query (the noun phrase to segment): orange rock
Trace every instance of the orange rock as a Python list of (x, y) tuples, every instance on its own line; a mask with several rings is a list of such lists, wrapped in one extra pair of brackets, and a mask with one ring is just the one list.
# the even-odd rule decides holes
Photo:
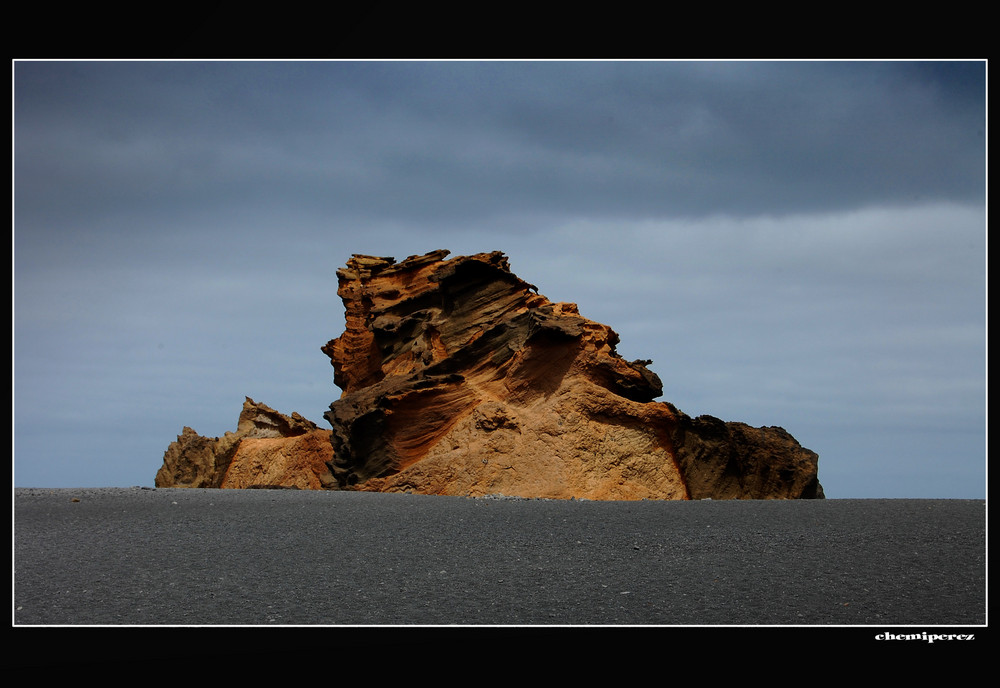
[(244, 488), (249, 487), (297, 487), (303, 489), (319, 489), (337, 486), (327, 464), (333, 456), (329, 433), (296, 413), (286, 416), (247, 397), (240, 415), (236, 433), (228, 432), (221, 438), (203, 437), (187, 426), (164, 454), (164, 461), (155, 478), (156, 487)]
[(292, 487), (302, 489), (320, 489), (333, 487), (334, 482), (327, 464), (333, 457), (329, 430), (317, 429), (302, 435), (290, 437), (256, 438), (247, 437), (242, 439), (218, 487), (227, 488), (272, 487)]
[(345, 333), (322, 348), (333, 362), (343, 394), (324, 415), (333, 427), (333, 473), (341, 488), (473, 496), (500, 493), (513, 496), (592, 499), (785, 498), (822, 495), (816, 479), (816, 455), (798, 446), (787, 433), (723, 423), (724, 433), (704, 419), (691, 419), (667, 403), (652, 401), (663, 392), (659, 378), (646, 367), (649, 361), (626, 361), (617, 354), (618, 335), (610, 328), (582, 317), (574, 304), (553, 303), (511, 272), (506, 258), (500, 251), (448, 259), (444, 250), (396, 262), (391, 258), (355, 255), (338, 275), (348, 320)]
[(824, 497), (817, 476), (818, 457), (782, 429), (724, 422), (711, 416), (689, 417), (668, 403), (654, 401), (662, 392), (661, 380), (647, 368), (651, 361), (626, 361), (617, 353), (618, 335), (609, 327), (582, 317), (573, 303), (553, 303), (510, 271), (507, 259), (500, 251), (446, 259), (449, 252), (442, 250), (396, 262), (393, 258), (355, 255), (337, 273), (346, 315), (345, 332), (322, 347), (335, 369), (335, 382), (344, 392), (325, 415), (333, 430), (323, 430), (299, 415), (285, 416), (247, 397), (235, 432), (220, 438), (203, 438), (188, 427), (168, 449), (156, 478), (156, 486), (247, 488), (259, 486), (415, 492), (424, 494), (622, 500), (649, 499), (771, 499)]

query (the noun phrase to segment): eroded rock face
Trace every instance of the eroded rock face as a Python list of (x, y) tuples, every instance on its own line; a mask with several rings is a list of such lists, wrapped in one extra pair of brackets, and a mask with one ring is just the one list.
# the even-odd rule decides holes
[(642, 499), (722, 499), (821, 498), (816, 456), (780, 427), (756, 428), (707, 416), (689, 417), (670, 404), (654, 401), (663, 391), (659, 378), (646, 367), (650, 361), (626, 361), (617, 354), (618, 335), (610, 328), (582, 317), (573, 303), (553, 303), (511, 272), (506, 258), (500, 251), (448, 259), (446, 250), (396, 261), (391, 258), (356, 255), (336, 274), (347, 315), (344, 333), (321, 348), (331, 359), (342, 394), (325, 415), (333, 430), (325, 430), (295, 413), (288, 417), (247, 397), (236, 430), (218, 438), (203, 437), (187, 426), (168, 449), (156, 478), (156, 486), (229, 488), (282, 487), (416, 492), (425, 494), (621, 500)]
[(253, 487), (297, 487), (303, 489), (320, 489), (337, 487), (328, 465), (333, 456), (329, 430), (322, 429), (297, 413), (287, 416), (247, 397), (240, 415), (236, 433), (228, 432), (222, 437), (202, 437), (188, 426), (167, 449), (162, 466), (155, 477), (156, 487), (244, 488)]
[(667, 403), (653, 401), (663, 391), (659, 378), (646, 367), (649, 361), (626, 361), (615, 352), (619, 336), (610, 328), (582, 317), (574, 304), (553, 303), (511, 272), (506, 258), (500, 251), (446, 259), (448, 251), (438, 251), (397, 262), (391, 258), (356, 255), (337, 274), (346, 313), (346, 332), (322, 348), (331, 359), (342, 395), (325, 415), (332, 426), (332, 473), (340, 488), (472, 496), (500, 493), (514, 496), (593, 499), (794, 498), (823, 496), (816, 477), (817, 457), (780, 428), (757, 428), (704, 417), (692, 419)]

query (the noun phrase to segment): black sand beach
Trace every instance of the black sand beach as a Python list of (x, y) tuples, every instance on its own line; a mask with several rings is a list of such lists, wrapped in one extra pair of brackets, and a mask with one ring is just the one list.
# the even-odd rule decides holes
[(984, 500), (872, 500), (641, 502), (560, 501), (282, 490), (116, 489), (17, 489), (14, 496), (14, 625), (229, 625), (278, 626), (320, 625), (665, 626), (740, 625), (869, 626), (972, 626), (986, 624), (985, 509)]

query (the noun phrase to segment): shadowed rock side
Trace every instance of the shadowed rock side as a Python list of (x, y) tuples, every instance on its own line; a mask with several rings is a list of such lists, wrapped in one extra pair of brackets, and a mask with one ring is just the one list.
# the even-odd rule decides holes
[(693, 418), (680, 414), (677, 423), (672, 426), (671, 438), (691, 499), (799, 498), (806, 499), (824, 498), (824, 494), (817, 477), (818, 455), (802, 447), (787, 431), (779, 427), (754, 428), (743, 423), (728, 422), (706, 415)]
[(221, 438), (203, 437), (187, 426), (167, 450), (154, 482), (157, 487), (246, 488), (257, 487), (297, 487), (303, 489), (333, 488), (337, 485), (327, 465), (333, 455), (329, 432), (296, 413), (286, 416), (247, 397), (240, 415), (236, 433), (228, 432)]
[(610, 328), (582, 317), (574, 304), (553, 303), (511, 272), (506, 258), (500, 251), (447, 259), (445, 250), (401, 260), (355, 254), (337, 274), (346, 313), (345, 333), (321, 348), (331, 359), (342, 395), (324, 415), (333, 427), (331, 473), (341, 489), (477, 496), (495, 493), (527, 497), (610, 499), (765, 498), (822, 498), (817, 476), (817, 457), (780, 428), (752, 428), (703, 416), (693, 420), (668, 403), (652, 401), (663, 392), (659, 378), (645, 367), (648, 361), (626, 361), (615, 352), (619, 336)]

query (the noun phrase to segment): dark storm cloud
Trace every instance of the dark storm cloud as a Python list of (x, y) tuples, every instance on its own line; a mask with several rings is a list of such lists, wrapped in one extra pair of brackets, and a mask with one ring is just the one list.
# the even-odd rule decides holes
[(635, 218), (820, 211), (888, 202), (984, 199), (984, 107), (981, 63), (847, 63), (336, 63), (21, 63), (16, 68), (18, 204), (25, 209), (52, 214), (123, 213), (152, 204), (192, 210), (228, 198), (245, 202), (248, 187), (259, 204), (286, 203), (328, 214), (379, 213), (408, 221), (462, 221), (484, 214), (571, 212)]

